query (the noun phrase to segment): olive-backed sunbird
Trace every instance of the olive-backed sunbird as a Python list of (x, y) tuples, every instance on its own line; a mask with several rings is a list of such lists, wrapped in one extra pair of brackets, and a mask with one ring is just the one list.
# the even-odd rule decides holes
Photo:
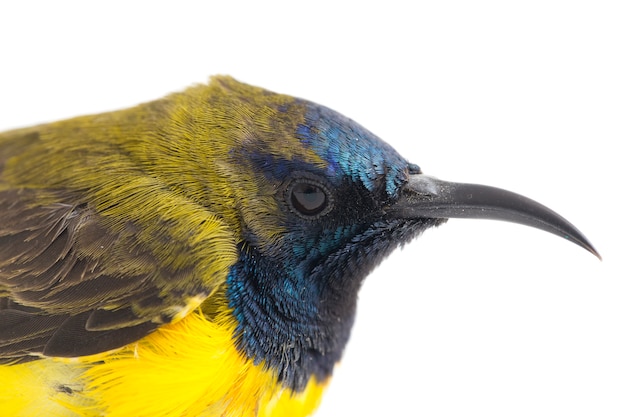
[(355, 122), (323, 106), (241, 83), (223, 75), (208, 82), (136, 107), (0, 133), (0, 408), (2, 416), (91, 417), (304, 416), (313, 413), (349, 338), (355, 315), (357, 295), (364, 277), (394, 249), (449, 218), (497, 219), (524, 224), (559, 235), (600, 256), (580, 231), (554, 211), (518, 194), (487, 186), (446, 182), (423, 174), (419, 166), (408, 162), (386, 143)]

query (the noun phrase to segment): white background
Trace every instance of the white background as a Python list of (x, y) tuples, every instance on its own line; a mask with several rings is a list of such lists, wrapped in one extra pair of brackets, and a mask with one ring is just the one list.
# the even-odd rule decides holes
[(542, 1), (288, 2), (132, 2), (18, 2), (3, 2), (0, 8), (0, 130), (128, 106), (154, 99), (222, 72), (246, 82), (327, 105), (362, 123), (430, 174), (449, 180), (490, 184), (525, 194), (558, 211), (584, 231), (604, 256), (603, 262), (563, 239), (532, 229), (497, 222), (453, 220), (393, 254), (367, 281), (362, 290), (358, 320), (343, 360), (317, 416), (626, 416), (626, 298), (624, 172), (626, 125), (626, 15), (620, 1)]

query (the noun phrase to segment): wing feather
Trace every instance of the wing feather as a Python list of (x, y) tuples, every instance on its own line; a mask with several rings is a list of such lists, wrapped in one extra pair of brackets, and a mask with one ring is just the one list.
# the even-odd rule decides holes
[[(32, 129), (14, 136), (0, 134), (0, 363), (18, 363), (43, 355), (69, 357), (88, 355), (118, 348), (141, 338), (179, 315), (192, 300), (197, 305), (198, 298), (206, 298), (225, 281), (228, 266), (235, 261), (234, 239), (219, 218), (205, 208), (179, 195), (175, 195), (153, 178), (136, 171), (138, 185), (148, 185), (133, 191), (130, 179), (123, 192), (102, 185), (98, 192), (109, 189), (112, 199), (107, 206), (113, 214), (103, 212), (102, 201), (85, 191), (63, 186), (47, 187), (18, 184), (6, 175), (11, 157), (20, 154), (20, 142), (32, 152), (38, 144), (39, 135)], [(140, 201), (145, 201), (150, 220), (143, 222)], [(188, 207), (190, 212), (172, 210), (171, 205)]]

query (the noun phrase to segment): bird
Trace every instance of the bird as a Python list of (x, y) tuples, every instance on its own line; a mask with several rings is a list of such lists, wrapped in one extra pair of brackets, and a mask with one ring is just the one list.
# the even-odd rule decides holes
[(315, 411), (347, 344), (355, 318), (358, 292), (366, 276), (392, 251), (451, 218), (484, 218), (519, 223), (558, 235), (601, 257), (586, 237), (566, 219), (541, 204), (513, 192), (484, 185), (449, 182), (424, 174), (419, 166), (406, 160), (390, 145), (354, 121), (322, 105), (248, 85), (228, 76), (213, 76), (210, 81), (128, 109), (79, 117), (0, 133), (0, 381), (0, 407), (4, 416), (109, 417), (307, 416)]

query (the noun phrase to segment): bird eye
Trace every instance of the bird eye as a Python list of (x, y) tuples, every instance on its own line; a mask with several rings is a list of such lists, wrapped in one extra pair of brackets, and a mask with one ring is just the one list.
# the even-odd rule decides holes
[(306, 183), (298, 183), (293, 186), (291, 190), (291, 202), (296, 209), (301, 213), (307, 215), (314, 215), (319, 213), (325, 208), (327, 199), (326, 195), (321, 188), (315, 185)]
[(288, 200), (291, 206), (301, 215), (307, 217), (315, 217), (325, 213), (329, 208), (329, 197), (328, 192), (324, 186), (308, 179), (299, 179), (292, 183), (288, 190)]

